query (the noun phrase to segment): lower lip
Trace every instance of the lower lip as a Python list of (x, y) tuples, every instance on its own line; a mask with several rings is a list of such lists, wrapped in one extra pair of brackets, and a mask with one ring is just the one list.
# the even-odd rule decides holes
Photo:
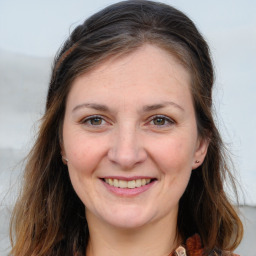
[(155, 180), (146, 185), (140, 187), (132, 188), (121, 188), (112, 186), (102, 180), (101, 180), (105, 187), (111, 192), (119, 196), (127, 196), (127, 197), (131, 196), (135, 196), (140, 194), (146, 191), (152, 187), (156, 181)]

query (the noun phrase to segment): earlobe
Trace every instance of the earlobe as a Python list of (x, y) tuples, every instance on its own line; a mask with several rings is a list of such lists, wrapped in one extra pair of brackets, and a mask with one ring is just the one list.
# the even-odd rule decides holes
[(68, 163), (68, 159), (66, 158), (62, 155), (62, 160), (63, 164), (67, 165)]
[(61, 155), (63, 164), (66, 165), (68, 164), (68, 158), (67, 160), (66, 155), (63, 149), (62, 148), (62, 144), (61, 147)]
[(195, 169), (199, 167), (203, 162), (207, 153), (208, 148), (209, 144), (209, 140), (207, 139), (199, 138), (198, 141), (197, 147), (195, 152), (193, 161), (192, 165), (192, 169)]

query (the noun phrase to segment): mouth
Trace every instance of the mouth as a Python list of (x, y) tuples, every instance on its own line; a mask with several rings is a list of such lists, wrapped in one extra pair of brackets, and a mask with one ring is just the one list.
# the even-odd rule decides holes
[(102, 180), (110, 186), (113, 187), (125, 189), (133, 189), (142, 187), (147, 185), (150, 183), (151, 183), (157, 179), (153, 178), (154, 179), (147, 178), (143, 178), (128, 180), (119, 179), (115, 178), (103, 178)]

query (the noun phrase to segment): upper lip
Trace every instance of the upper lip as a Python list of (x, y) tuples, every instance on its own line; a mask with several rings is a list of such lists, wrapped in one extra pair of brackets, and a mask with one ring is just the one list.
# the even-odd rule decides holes
[(103, 176), (105, 177), (101, 177), (101, 179), (112, 179), (123, 180), (128, 181), (142, 179), (156, 179), (155, 177), (149, 176), (134, 176), (130, 177), (118, 176)]

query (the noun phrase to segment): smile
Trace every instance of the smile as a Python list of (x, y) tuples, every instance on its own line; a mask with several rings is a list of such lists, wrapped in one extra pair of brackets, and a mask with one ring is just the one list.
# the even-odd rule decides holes
[(146, 178), (148, 179), (140, 179), (130, 180), (130, 181), (115, 179), (107, 178), (103, 180), (111, 186), (118, 188), (127, 188), (132, 189), (141, 187), (146, 185), (150, 183), (153, 180)]

